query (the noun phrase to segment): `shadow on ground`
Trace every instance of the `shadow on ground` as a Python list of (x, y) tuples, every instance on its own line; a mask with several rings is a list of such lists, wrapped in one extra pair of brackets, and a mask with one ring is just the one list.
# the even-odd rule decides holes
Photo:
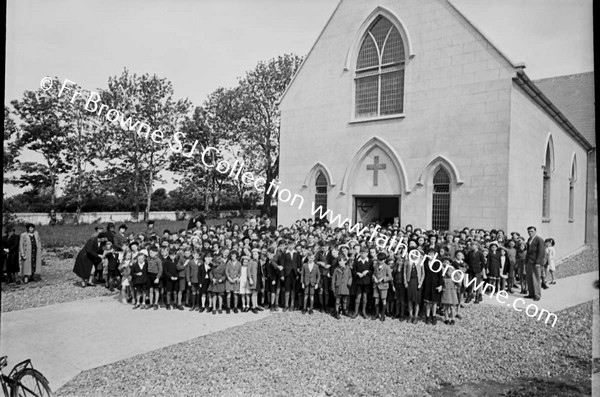
[(435, 397), (445, 397), (449, 396), (458, 397), (477, 397), (494, 396), (517, 397), (575, 396), (587, 396), (591, 395), (591, 379), (583, 383), (577, 383), (573, 378), (567, 377), (557, 377), (553, 378), (522, 378), (509, 382), (503, 383), (492, 381), (480, 381), (454, 386), (446, 385), (439, 389), (431, 390), (430, 394)]

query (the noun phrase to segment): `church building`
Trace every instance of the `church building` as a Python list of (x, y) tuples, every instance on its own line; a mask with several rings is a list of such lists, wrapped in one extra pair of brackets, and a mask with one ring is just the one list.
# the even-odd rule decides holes
[(352, 221), (386, 223), (398, 216), (401, 224), (436, 230), (451, 230), (469, 227), (525, 232), (528, 225), (536, 225), (540, 237), (554, 237), (559, 258), (585, 244), (589, 173), (595, 174), (595, 165), (588, 171), (588, 154), (595, 156), (594, 145), (527, 76), (524, 65), (513, 62), (493, 44), (448, 0), (341, 0), (281, 100), (280, 163), (279, 179), (282, 187), (305, 198), (306, 203), (300, 208), (282, 203), (278, 204), (278, 223), (288, 225), (300, 218), (315, 218), (312, 209), (319, 206)]

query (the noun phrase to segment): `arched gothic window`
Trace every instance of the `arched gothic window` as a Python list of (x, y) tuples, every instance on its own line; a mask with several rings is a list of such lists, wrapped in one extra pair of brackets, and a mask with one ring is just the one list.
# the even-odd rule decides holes
[(543, 185), (542, 218), (546, 219), (550, 219), (550, 203), (551, 181), (551, 176), (553, 165), (552, 141), (550, 140), (547, 145), (546, 152), (545, 163), (543, 169)]
[(402, 38), (397, 28), (385, 17), (379, 16), (371, 25), (362, 42), (358, 55), (355, 79), (355, 118), (362, 118), (401, 114), (403, 110), (405, 51)]
[(450, 206), (450, 200), (451, 196), (450, 189), (450, 178), (448, 173), (443, 167), (439, 167), (433, 178), (432, 217), (432, 230), (449, 230)]
[(569, 206), (568, 211), (569, 221), (572, 222), (574, 221), (574, 193), (576, 178), (576, 158), (573, 158), (572, 166), (571, 169), (571, 173), (569, 181)]
[(328, 185), (327, 180), (323, 173), (319, 171), (316, 179), (315, 186), (315, 209), (322, 206), (322, 215), (327, 211), (327, 189)]

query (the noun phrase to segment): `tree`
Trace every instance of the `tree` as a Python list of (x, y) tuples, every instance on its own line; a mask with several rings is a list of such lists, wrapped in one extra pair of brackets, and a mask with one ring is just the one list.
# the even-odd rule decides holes
[(17, 142), (19, 138), (18, 131), (15, 121), (10, 117), (11, 113), (8, 107), (4, 106), (4, 141), (3, 164), (4, 181), (7, 182), (6, 174), (16, 169), (19, 163), (17, 159), (20, 153), (20, 146), (13, 141), (13, 137)]
[(135, 215), (139, 214), (139, 198), (145, 198), (144, 220), (148, 219), (151, 206), (153, 188), (155, 183), (161, 181), (159, 172), (167, 168), (172, 154), (182, 150), (183, 144), (187, 139), (179, 130), (191, 106), (188, 99), (174, 101), (172, 84), (166, 79), (153, 75), (131, 75), (126, 68), (121, 75), (109, 78), (108, 89), (101, 93), (102, 104), (108, 105), (108, 109), (116, 109), (122, 117), (114, 122), (105, 121), (104, 137), (106, 144), (102, 153), (108, 165), (104, 175), (112, 178), (119, 177), (119, 181), (127, 183), (129, 190), (128, 199), (133, 205)]
[(25, 91), (22, 101), (15, 100), (11, 102), (22, 122), (21, 133), (16, 143), (21, 148), (25, 148), (41, 154), (45, 161), (45, 165), (31, 162), (21, 163), (18, 169), (25, 172), (23, 176), (11, 179), (10, 182), (20, 187), (31, 186), (35, 183), (41, 183), (45, 186), (49, 186), (51, 191), (51, 205), (55, 205), (56, 195), (56, 188), (59, 176), (67, 173), (71, 167), (65, 160), (65, 153), (68, 143), (68, 135), (70, 130), (69, 119), (69, 113), (72, 109), (68, 96), (58, 96), (59, 88), (61, 84), (59, 80), (55, 78), (50, 90)]
[[(255, 69), (246, 73), (245, 77), (239, 81), (239, 87), (235, 90), (238, 108), (232, 109), (232, 118), (237, 119), (231, 125), (228, 138), (230, 142), (235, 142), (239, 145), (241, 154), (245, 162), (256, 176), (260, 175), (265, 177), (267, 187), (279, 174), (279, 148), (280, 114), (278, 107), (278, 101), (296, 73), (301, 63), (303, 58), (294, 54), (287, 54), (265, 62), (259, 62)], [(262, 210), (264, 214), (270, 215), (271, 196), (265, 187), (263, 195), (264, 200)]]

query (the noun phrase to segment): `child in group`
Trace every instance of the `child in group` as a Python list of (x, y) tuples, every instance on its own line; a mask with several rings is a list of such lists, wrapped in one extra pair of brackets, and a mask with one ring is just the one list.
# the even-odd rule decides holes
[(527, 295), (528, 293), (528, 289), (526, 279), (526, 271), (525, 267), (526, 261), (527, 247), (525, 242), (521, 241), (518, 245), (516, 259), (517, 257), (517, 265), (521, 289), (520, 293)]
[(468, 268), (467, 264), (464, 260), (465, 256), (463, 251), (457, 251), (455, 255), (455, 259), (452, 264), (452, 266), (456, 271), (460, 271), (464, 275), (463, 280), (459, 285), (457, 291), (458, 299), (458, 303), (455, 308), (455, 318), (462, 319), (459, 313), (459, 309), (462, 307), (466, 297), (466, 287)]
[[(443, 290), (441, 300), (441, 302), (445, 309), (444, 314), (445, 319), (444, 324), (455, 325), (454, 316), (454, 309), (459, 305), (458, 297), (459, 283), (452, 279), (452, 276), (456, 270), (449, 264), (451, 263), (450, 258), (444, 258), (442, 262), (446, 271), (443, 280)], [(458, 276), (454, 277), (458, 279)]]
[(212, 262), (212, 253), (209, 249), (204, 253), (203, 264), (199, 268), (198, 278), (199, 284), (199, 306), (198, 311), (201, 313), (207, 310), (207, 312), (211, 312), (212, 310), (210, 302), (209, 292), (211, 272)]
[(248, 282), (248, 289), (250, 294), (248, 298), (251, 298), (252, 307), (251, 311), (255, 314), (258, 314), (258, 294), (259, 266), (259, 259), (260, 253), (258, 249), (253, 249), (251, 252), (251, 258), (248, 264), (247, 276)]
[(177, 277), (178, 277), (177, 284), (178, 289), (177, 292), (177, 297), (176, 308), (180, 310), (184, 310), (182, 299), (183, 293), (186, 289), (186, 268), (192, 260), (192, 256), (191, 247), (184, 247), (183, 255), (180, 255), (179, 259), (176, 266), (178, 272)]
[[(502, 246), (499, 247), (500, 261), (500, 286), (498, 291), (502, 291), (505, 289), (505, 285), (508, 278), (508, 273), (510, 270), (511, 265), (506, 254), (506, 248)], [(510, 288), (508, 292), (513, 292)]]
[[(549, 284), (556, 284), (554, 274), (556, 270), (556, 259), (555, 261), (556, 254), (554, 246), (555, 246), (555, 242), (553, 238), (549, 238), (545, 240), (545, 253), (546, 259), (544, 269), (545, 267), (544, 273), (546, 273), (546, 267), (551, 277), (551, 280)], [(545, 283), (545, 277), (544, 280)]]
[(116, 283), (117, 274), (118, 268), (118, 263), (117, 258), (115, 254), (114, 248), (111, 242), (107, 241), (104, 247), (104, 257), (105, 267), (107, 270), (106, 283), (106, 287), (112, 292), (114, 291), (114, 287)]
[(154, 308), (154, 310), (158, 310), (158, 302), (160, 294), (159, 288), (160, 284), (160, 279), (162, 275), (163, 271), (162, 261), (158, 256), (158, 246), (152, 245), (149, 249), (149, 253), (147, 273), (148, 275), (146, 287), (149, 295), (149, 304), (146, 309)]
[(507, 274), (508, 292), (513, 294), (513, 288), (516, 288), (515, 277), (518, 273), (516, 256), (517, 254), (516, 246), (516, 242), (512, 239), (507, 242), (506, 254), (507, 260), (509, 266)]
[(226, 268), (227, 264), (223, 258), (220, 256), (214, 259), (214, 265), (211, 272), (211, 283), (208, 291), (212, 293), (212, 311), (213, 315), (217, 315), (217, 307), (218, 309), (218, 313), (222, 315), (223, 297), (223, 293), (225, 292)]
[(130, 250), (124, 253), (123, 261), (120, 264), (118, 268), (121, 274), (122, 279), (121, 283), (121, 287), (120, 302), (123, 303), (124, 296), (128, 304), (131, 300), (131, 274), (132, 254)]
[[(334, 316), (336, 319), (340, 319), (342, 315), (348, 316), (347, 306), (350, 293), (350, 288), (352, 284), (352, 274), (351, 269), (347, 266), (348, 260), (347, 256), (340, 254), (337, 259), (337, 264), (334, 269), (333, 273), (332, 288), (334, 293), (335, 301)], [(340, 302), (341, 303), (341, 316), (340, 314)]]
[[(373, 273), (372, 277), (373, 283), (373, 293), (375, 308), (375, 313), (371, 320), (375, 320), (379, 317), (382, 322), (385, 321), (385, 314), (387, 294), (389, 287), (389, 282), (392, 278), (391, 270), (382, 258), (373, 260)], [(382, 304), (382, 309), (380, 315), (379, 304), (380, 299)]]
[(245, 255), (241, 257), (240, 280), (239, 285), (239, 289), (238, 293), (242, 303), (242, 307), (241, 311), (245, 312), (249, 311), (249, 296), (251, 293), (249, 286), (248, 265), (250, 258)]
[(163, 270), (164, 284), (166, 299), (166, 309), (171, 310), (172, 295), (175, 294), (176, 296), (178, 289), (178, 272), (176, 262), (177, 264), (177, 251), (174, 247), (168, 248), (168, 255), (163, 262)]
[(411, 323), (416, 324), (419, 311), (419, 306), (421, 299), (421, 291), (424, 278), (423, 253), (420, 249), (421, 257), (412, 256), (409, 252), (409, 264), (406, 264), (405, 269), (404, 285), (407, 290), (408, 309)]
[(392, 273), (393, 283), (393, 287), (395, 302), (395, 313), (394, 317), (399, 319), (401, 321), (403, 320), (405, 311), (406, 295), (407, 292), (404, 283), (404, 276), (406, 259), (401, 253), (397, 253)]
[(196, 250), (194, 250), (191, 261), (189, 261), (186, 267), (186, 281), (188, 288), (188, 297), (191, 296), (191, 307), (188, 311), (195, 311), (199, 304), (198, 300), (199, 286), (199, 269), (201, 265), (200, 252)]
[(314, 262), (315, 254), (311, 251), (309, 251), (307, 257), (307, 262), (302, 266), (301, 280), (302, 288), (304, 292), (304, 304), (302, 312), (305, 315), (307, 311), (307, 303), (310, 302), (310, 306), (308, 312), (311, 316), (313, 313), (315, 288), (318, 290), (321, 276), (318, 265)]
[(133, 309), (142, 308), (140, 309), (145, 309), (146, 305), (146, 301), (147, 267), (147, 263), (146, 258), (148, 254), (146, 250), (141, 250), (138, 254), (135, 261), (131, 268), (132, 279), (132, 283), (134, 288), (134, 295), (135, 303)]
[[(237, 305), (238, 305), (239, 290), (241, 267), (241, 263), (237, 259), (238, 255), (237, 251), (233, 250), (230, 253), (230, 257), (226, 264), (226, 276), (225, 289), (227, 305), (226, 313), (229, 314), (232, 308), (234, 313), (238, 313)], [(233, 299), (233, 305), (232, 302), (232, 297)]]

